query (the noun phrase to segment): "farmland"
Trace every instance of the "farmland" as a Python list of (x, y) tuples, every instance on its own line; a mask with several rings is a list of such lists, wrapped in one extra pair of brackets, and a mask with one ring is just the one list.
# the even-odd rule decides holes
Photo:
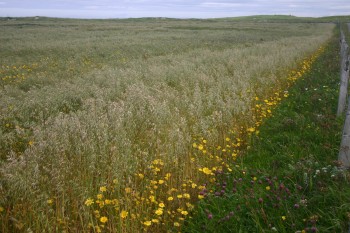
[(225, 20), (130, 19), (126, 20), (79, 20), (38, 18), (23, 18), (15, 20), (0, 20), (0, 52), (0, 159), (0, 188), (1, 228), (3, 232), (24, 231), (40, 232), (43, 228), (48, 232), (62, 231), (71, 232), (138, 232), (142, 229), (157, 232), (167, 231), (178, 232), (199, 199), (203, 198), (200, 192), (205, 184), (215, 183), (215, 173), (230, 173), (240, 161), (239, 157), (249, 144), (251, 136), (260, 133), (258, 128), (267, 117), (272, 115), (274, 107), (289, 95), (288, 88), (308, 70), (333, 35), (334, 25), (325, 23)]

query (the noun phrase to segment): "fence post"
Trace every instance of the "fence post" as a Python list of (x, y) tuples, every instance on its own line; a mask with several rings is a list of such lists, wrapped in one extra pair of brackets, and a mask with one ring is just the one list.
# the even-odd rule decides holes
[[(340, 166), (348, 168), (350, 167), (350, 106), (349, 104), (347, 109), (346, 116), (346, 117), (343, 129), (341, 144), (338, 159), (342, 165)], [(350, 103), (350, 98), (350, 97), (349, 96), (348, 103)]]
[(348, 46), (345, 40), (345, 36), (342, 30), (341, 33), (340, 43), (341, 47), (341, 55), (340, 53), (341, 59), (341, 71), (340, 88), (339, 95), (337, 112), (337, 116), (339, 116), (344, 112), (346, 103), (348, 84), (349, 75), (349, 71), (348, 67), (349, 65), (348, 50)]

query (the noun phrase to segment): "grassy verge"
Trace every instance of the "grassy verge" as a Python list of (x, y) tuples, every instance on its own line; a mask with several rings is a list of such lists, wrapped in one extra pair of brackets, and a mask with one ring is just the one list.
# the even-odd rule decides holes
[(297, 81), (289, 91), (290, 96), (274, 109), (272, 117), (266, 120), (260, 128), (260, 134), (251, 138), (251, 145), (246, 154), (235, 167), (235, 171), (228, 175), (224, 174), (219, 175), (218, 182), (212, 187), (207, 186), (201, 193), (206, 197), (201, 200), (194, 212), (194, 216), (187, 222), (184, 232), (346, 232), (349, 226), (350, 208), (349, 197), (350, 193), (349, 178), (349, 173), (340, 171), (336, 161), (340, 142), (343, 119), (335, 119), (338, 92), (339, 74), (338, 43), (335, 37), (325, 49), (324, 53), (316, 60), (310, 71)]

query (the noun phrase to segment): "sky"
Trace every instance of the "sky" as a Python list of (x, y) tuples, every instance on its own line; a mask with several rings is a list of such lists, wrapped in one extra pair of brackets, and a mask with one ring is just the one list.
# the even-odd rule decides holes
[(287, 15), (317, 17), (323, 16), (344, 15), (350, 15), (350, 0), (0, 0), (0, 17), (44, 16), (66, 18), (127, 18), (150, 17), (192, 18), (214, 18), (244, 16), (255, 15)]

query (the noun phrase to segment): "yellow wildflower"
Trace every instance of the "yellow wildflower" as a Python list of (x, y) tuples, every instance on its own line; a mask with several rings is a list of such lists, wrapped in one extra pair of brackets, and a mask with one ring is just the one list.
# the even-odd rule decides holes
[(154, 223), (159, 223), (159, 220), (157, 219), (152, 219), (151, 221)]
[(187, 214), (188, 216), (188, 212), (186, 211), (181, 211), (181, 214), (186, 216)]
[(246, 130), (249, 132), (254, 132), (255, 130), (255, 128), (253, 127), (251, 127)]
[(266, 190), (268, 191), (272, 188), (270, 186), (266, 186)]
[(187, 199), (190, 199), (190, 194), (186, 193), (182, 195), (184, 196), (183, 197)]
[(98, 194), (97, 197), (97, 199), (101, 200), (103, 197), (103, 195), (102, 194)]
[(205, 197), (202, 195), (198, 195), (198, 199), (203, 199)]
[(152, 222), (150, 221), (146, 221), (142, 223), (146, 226), (151, 226)]
[(102, 223), (106, 223), (108, 220), (108, 218), (104, 216), (100, 218), (100, 222)]
[(174, 226), (177, 227), (181, 226), (180, 225), (178, 222), (174, 222)]
[(120, 214), (120, 217), (124, 219), (125, 218), (128, 216), (128, 212), (124, 210), (122, 210)]
[(281, 217), (284, 222), (286, 220), (286, 216), (283, 216)]
[(203, 173), (204, 173), (208, 175), (212, 174), (212, 172), (209, 168), (205, 167), (202, 169)]
[(85, 202), (85, 205), (88, 206), (92, 205), (94, 203), (93, 199), (88, 198)]
[(47, 201), (47, 205), (48, 203), (49, 205), (53, 204), (53, 200), (52, 199), (48, 199)]
[(175, 199), (172, 197), (168, 197), (167, 200), (169, 201), (173, 201)]
[(160, 204), (159, 202), (159, 207), (164, 208), (165, 206), (165, 205), (162, 201)]
[(163, 209), (159, 208), (155, 211), (155, 214), (160, 216), (161, 215), (163, 214)]
[(167, 180), (171, 177), (171, 173), (167, 173), (165, 176), (166, 181)]
[(102, 188), (101, 186), (99, 190), (102, 192), (106, 192), (107, 190), (106, 186), (102, 186)]
[(0, 206), (0, 213), (4, 211), (4, 208)]
[(163, 184), (164, 182), (164, 180), (159, 180), (158, 182), (159, 184)]
[(144, 177), (144, 175), (140, 173), (139, 172), (138, 177), (141, 179), (145, 178)]

